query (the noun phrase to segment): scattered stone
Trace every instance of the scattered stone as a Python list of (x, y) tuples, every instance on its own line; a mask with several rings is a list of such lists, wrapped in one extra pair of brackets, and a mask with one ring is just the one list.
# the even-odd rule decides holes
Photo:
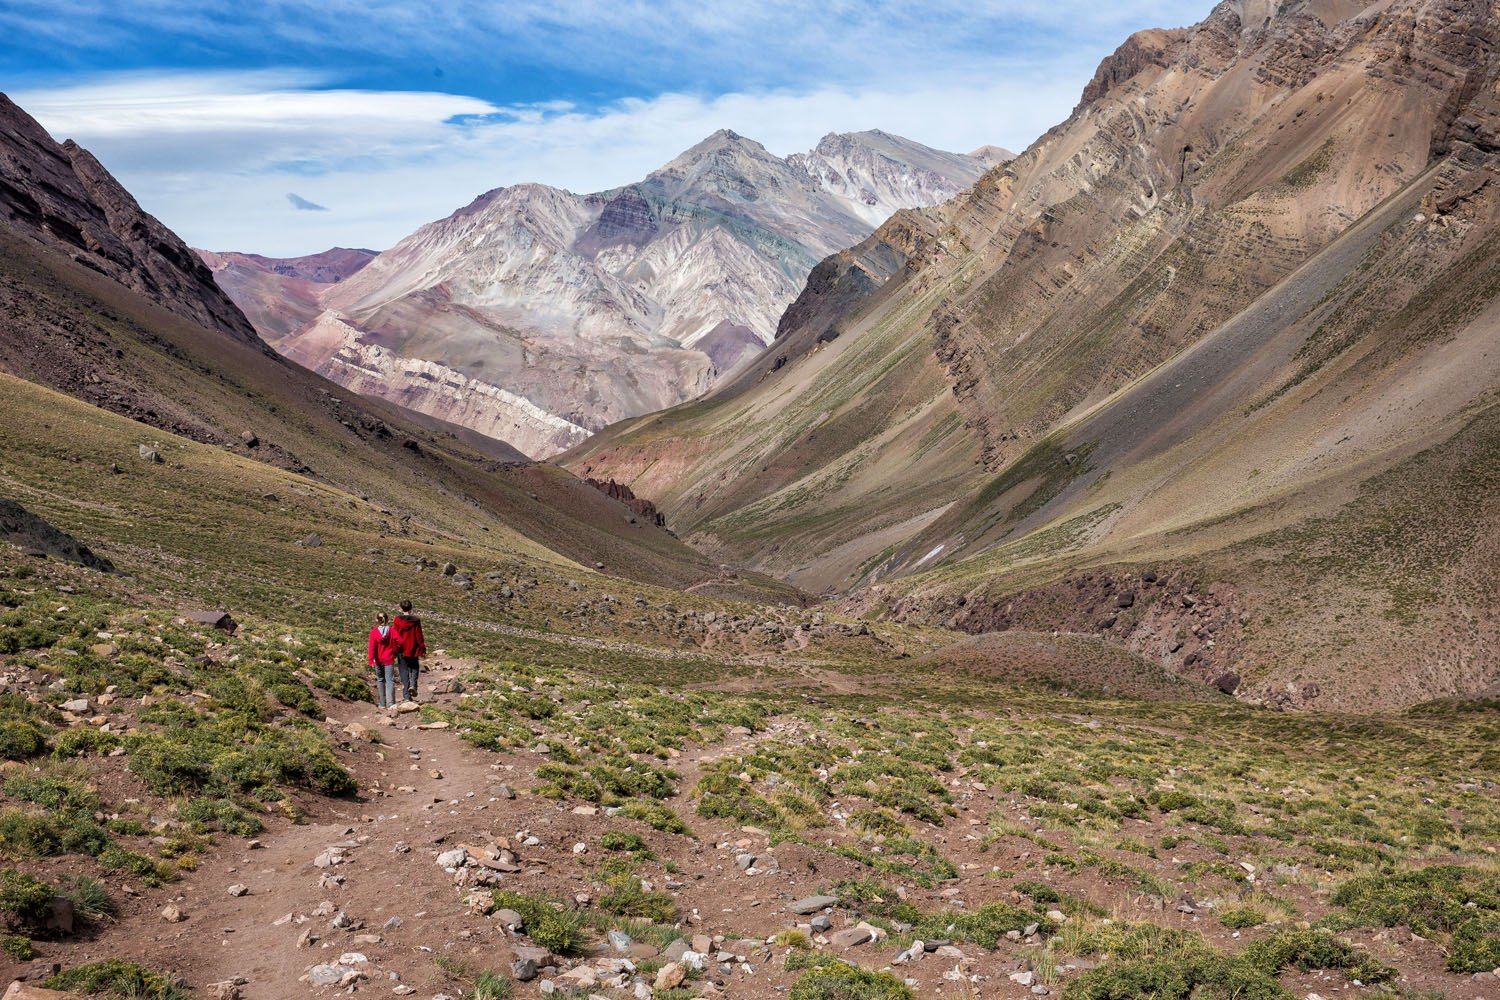
[(658, 971), (653, 984), (655, 990), (662, 991), (676, 989), (686, 980), (686, 971), (683, 965), (677, 962), (669, 962)]
[(315, 548), (323, 546), (323, 541), (318, 534), (312, 533), (296, 541), (295, 545), (299, 547), (308, 548)]
[(232, 634), (237, 630), (238, 624), (226, 610), (198, 610), (185, 612), (184, 617), (188, 622), (228, 632)]
[(241, 994), (240, 987), (247, 984), (248, 980), (242, 977), (236, 977), (229, 979), (209, 984), (208, 988), (210, 1000), (240, 1000)]
[(825, 933), (831, 930), (831, 918), (826, 914), (819, 914), (812, 917), (810, 924), (812, 930), (817, 933)]
[(249, 887), (243, 884), (237, 883), (227, 887), (227, 894), (232, 897), (243, 897), (250, 893)]
[(162, 463), (162, 459), (157, 449), (149, 445), (142, 444), (138, 446), (138, 455), (140, 459), (152, 464), (158, 464)]
[(167, 904), (160, 912), (161, 918), (168, 922), (180, 922), (186, 919), (186, 915), (182, 912), (180, 908), (174, 904)]
[(85, 714), (91, 711), (91, 703), (86, 699), (74, 699), (63, 702), (60, 707), (63, 711), (78, 714)]
[(843, 950), (871, 942), (876, 939), (876, 932), (874, 928), (864, 924), (861, 924), (845, 928), (831, 935), (829, 939), (831, 946)]
[(809, 915), (836, 905), (838, 901), (837, 897), (829, 895), (816, 895), (799, 900), (791, 904), (790, 908), (793, 913), (801, 915)]

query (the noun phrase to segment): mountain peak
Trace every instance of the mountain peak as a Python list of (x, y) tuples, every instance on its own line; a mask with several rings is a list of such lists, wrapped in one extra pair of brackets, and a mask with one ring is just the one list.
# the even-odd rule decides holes
[(727, 128), (721, 128), (683, 152), (673, 162), (695, 159), (726, 149), (738, 149), (754, 155), (767, 157), (771, 155), (762, 144)]

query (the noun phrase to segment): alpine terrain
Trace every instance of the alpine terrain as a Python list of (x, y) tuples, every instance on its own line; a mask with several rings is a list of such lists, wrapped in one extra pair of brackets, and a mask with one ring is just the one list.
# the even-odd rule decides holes
[(773, 347), (707, 399), (616, 426), (563, 458), (571, 469), (628, 483), (698, 545), (817, 590), (850, 593), (846, 607), (972, 631), (1038, 627), (1106, 636), (1170, 668), (1265, 703), (1364, 707), (1497, 692), (1499, 551), (1497, 254), (1496, 9), (1486, 2), (1311, 3), (1222, 3), (1195, 28), (1137, 33), (1101, 65), (1071, 116), (962, 195), (934, 209), (900, 212), (859, 245), (824, 259), (781, 321)]
[[(989, 147), (959, 158), (874, 132), (832, 137), (787, 160), (722, 132), (639, 184), (588, 198), (531, 185), (494, 192), (382, 253), (344, 247), (294, 259), (193, 251), (91, 155), (0, 95), (0, 987), (6, 1000), (287, 1000), (293, 998), (732, 1000), (1420, 1000), (1500, 998), (1500, 289), (1499, 9), (1481, 0), (1225, 0), (1194, 27), (1136, 33), (1100, 65), (1073, 113), (1015, 158)], [(206, 11), (193, 28), (222, 43)]]
[[(966, 187), (1003, 151), (985, 150), (975, 157), (946, 153), (877, 131), (827, 136), (810, 152), (780, 159), (752, 140), (724, 129), (634, 185), (588, 196), (532, 183), (489, 191), (447, 218), (423, 227), (366, 264), (358, 251), (339, 250), (291, 261), (259, 261), (246, 255), (204, 253), (220, 282), (271, 345), (284, 355), (357, 392), (386, 399), (508, 442), (534, 458), (548, 457), (609, 423), (696, 397), (772, 340), (778, 318), (819, 259), (866, 236), (895, 211), (940, 203)], [(333, 256), (338, 264), (313, 272), (305, 264)]]

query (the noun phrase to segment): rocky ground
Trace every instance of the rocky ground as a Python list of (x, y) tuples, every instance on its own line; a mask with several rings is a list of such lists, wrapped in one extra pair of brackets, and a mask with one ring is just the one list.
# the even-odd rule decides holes
[[(239, 998), (351, 995), (490, 998), (505, 996), (675, 997), (1126, 996), (1184, 996), (1139, 963), (1174, 962), (1195, 948), (1213, 957), (1279, 949), (1266, 978), (1248, 968), (1202, 974), (1196, 995), (1321, 997), (1357, 995), (1496, 997), (1500, 981), (1492, 972), (1449, 972), (1450, 936), (1342, 922), (1329, 892), (1365, 866), (1349, 859), (1308, 860), (1300, 836), (1278, 841), (1221, 813), (1168, 801), (1161, 790), (1187, 789), (1204, 762), (1175, 748), (1198, 740), (1173, 711), (1151, 721), (1075, 712), (1028, 716), (953, 703), (949, 720), (852, 695), (834, 704), (803, 689), (776, 700), (624, 685), (603, 705), (590, 689), (566, 693), (549, 675), (518, 670), (500, 685), (490, 664), (440, 653), (430, 659), (421, 702), (389, 710), (319, 692), (316, 726), (355, 785), (345, 796), (295, 795), (296, 808), (269, 813), (253, 836), (213, 835), (176, 854), (182, 802), (140, 794), (135, 773), (112, 768), (108, 750), (86, 782), (124, 814), (148, 813), (158, 854), (193, 860), (161, 880), (104, 874), (115, 912), (67, 935), (38, 932), (34, 957), (3, 970), (24, 983), (17, 998), (66, 970), (124, 958), (164, 977), (134, 993), (108, 982), (98, 995)], [(1136, 809), (1122, 796), (1102, 804), (1091, 789), (1046, 787), (1083, 747), (1111, 747), (1116, 789), (1167, 755), (1180, 761)], [(1443, 849), (1449, 859), (1492, 857), (1497, 794), (1489, 781), (1460, 787), (1444, 814), (1477, 842)], [(61, 703), (63, 728), (133, 734), (153, 700), (104, 695)], [(483, 731), (497, 687), (560, 706), (562, 713), (533, 703), (524, 739)], [(1493, 860), (1474, 860), (1468, 907), (1495, 907)], [(8, 795), (16, 774), (81, 775), (36, 761), (6, 765)], [(682, 731), (662, 721), (654, 699), (688, 699)], [(112, 631), (90, 654), (127, 656), (131, 641)], [(237, 659), (237, 642), (210, 637), (206, 658)], [(646, 739), (630, 765), (611, 750), (615, 738)], [(1218, 992), (1235, 974), (1274, 992)], [(1016, 788), (1006, 760), (1030, 759), (1032, 777)], [(41, 676), (12, 669), (9, 687), (16, 692)], [(619, 729), (607, 734), (568, 724), (608, 719)], [(1144, 950), (1129, 938), (1145, 926), (1161, 938)], [(1134, 955), (1137, 978), (1106, 978)], [(87, 869), (66, 857), (47, 874)], [(1286, 794), (1311, 797), (1312, 778)], [(932, 762), (931, 781), (914, 763)]]

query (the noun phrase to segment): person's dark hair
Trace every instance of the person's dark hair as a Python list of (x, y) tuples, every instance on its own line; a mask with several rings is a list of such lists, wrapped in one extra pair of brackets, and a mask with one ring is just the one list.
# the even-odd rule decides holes
[(412, 609), (412, 602), (409, 600), (402, 600), (399, 605), (403, 613), (410, 613)]
[(383, 612), (377, 612), (376, 619), (376, 624), (385, 624), (388, 620), (386, 613), (382, 611)]

